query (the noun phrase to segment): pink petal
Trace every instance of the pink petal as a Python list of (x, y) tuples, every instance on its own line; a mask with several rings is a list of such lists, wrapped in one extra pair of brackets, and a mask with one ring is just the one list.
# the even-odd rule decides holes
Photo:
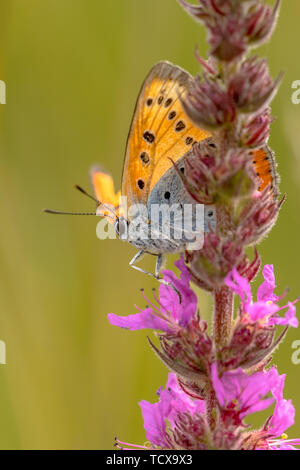
[(265, 265), (262, 272), (263, 276), (265, 280), (260, 286), (258, 289), (257, 294), (257, 300), (260, 301), (277, 301), (278, 297), (274, 294), (275, 285), (275, 281), (273, 265)]
[(268, 430), (271, 433), (276, 437), (280, 436), (290, 427), (294, 424), (295, 418), (295, 409), (291, 401), (292, 400), (288, 400), (282, 399), (277, 403), (272, 417), (269, 423)]
[(112, 313), (108, 314), (108, 319), (111, 324), (119, 327), (133, 331), (133, 330), (148, 329), (155, 329), (163, 331), (168, 332), (172, 331), (167, 322), (161, 319), (154, 315), (151, 308), (146, 308), (143, 312), (126, 316), (119, 316)]
[(298, 326), (298, 320), (296, 317), (296, 310), (295, 306), (291, 303), (289, 301), (288, 306), (289, 308), (287, 312), (284, 317), (276, 316), (271, 317), (269, 323), (271, 325), (281, 324), (279, 325), (288, 325), (292, 327), (297, 328)]
[(239, 274), (235, 268), (234, 270), (229, 273), (225, 280), (226, 285), (232, 289), (235, 293), (239, 295), (244, 305), (244, 306), (250, 302), (252, 298), (250, 284), (247, 279), (246, 279)]
[(152, 404), (144, 400), (139, 403), (141, 409), (144, 422), (144, 426), (146, 433), (146, 437), (151, 443), (161, 447), (166, 447), (165, 437), (166, 429), (166, 425), (165, 418), (161, 412), (160, 405), (159, 403)]
[(263, 301), (259, 301), (254, 303), (247, 306), (247, 313), (248, 313), (250, 317), (252, 322), (256, 322), (268, 316), (272, 315), (278, 311), (279, 307), (275, 304), (274, 303), (268, 304), (267, 302)]
[(197, 297), (193, 290), (191, 289), (189, 284), (191, 276), (184, 262), (184, 258), (182, 255), (179, 260), (175, 262), (175, 264), (181, 272), (179, 280), (173, 272), (167, 270), (163, 271), (164, 279), (172, 284), (177, 289), (180, 294), (181, 298), (179, 296), (177, 292), (171, 287), (161, 285), (159, 289), (160, 302), (163, 308), (170, 313), (173, 319), (181, 326), (186, 327), (189, 322), (195, 315), (197, 308)]

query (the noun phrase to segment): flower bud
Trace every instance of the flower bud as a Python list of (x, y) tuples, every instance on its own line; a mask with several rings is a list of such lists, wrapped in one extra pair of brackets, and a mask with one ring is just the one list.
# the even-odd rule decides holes
[(262, 147), (267, 144), (270, 132), (270, 125), (272, 121), (270, 114), (270, 110), (271, 109), (267, 108), (253, 118), (251, 118), (246, 122), (243, 123), (241, 136), (240, 145), (250, 148), (257, 148)]
[(185, 165), (185, 177), (182, 178), (188, 190), (197, 202), (205, 204), (224, 203), (224, 204), (231, 203), (232, 199), (239, 198), (243, 199), (254, 191), (256, 183), (256, 177), (252, 165), (253, 156), (248, 150), (240, 149), (234, 149), (227, 151), (226, 155), (221, 155), (213, 139), (209, 138), (194, 145), (192, 153), (187, 157)]
[(189, 263), (189, 268), (194, 282), (199, 285), (206, 286), (206, 290), (213, 290), (221, 286), (229, 272), (231, 271), (233, 266), (237, 267), (238, 272), (250, 279), (254, 278), (259, 269), (260, 260), (256, 251), (254, 260), (250, 262), (244, 251), (245, 246), (242, 240), (237, 237), (234, 240), (230, 231), (227, 235), (218, 235), (214, 233), (210, 233), (205, 236), (204, 245), (201, 251), (195, 251), (188, 253), (187, 259)]
[(242, 241), (247, 245), (257, 243), (271, 230), (276, 221), (282, 204), (284, 199), (278, 202), (276, 199), (276, 195), (275, 190), (267, 186), (263, 191), (254, 193), (254, 196), (250, 202), (244, 208), (240, 216), (239, 226), (237, 231)]
[(266, 107), (274, 96), (278, 88), (282, 75), (282, 73), (275, 82), (271, 78), (266, 60), (253, 57), (244, 62), (237, 73), (233, 77), (229, 84), (228, 91), (236, 107), (244, 113), (253, 113), (259, 111), (262, 107)]
[(198, 75), (191, 83), (190, 89), (186, 99), (182, 103), (184, 109), (186, 113), (197, 126), (205, 128), (209, 130), (217, 129), (227, 123), (231, 123), (235, 119), (236, 111), (231, 98), (226, 91), (217, 80), (203, 76), (201, 79)]
[(253, 7), (250, 8), (247, 16), (245, 20), (246, 32), (247, 37), (250, 44), (257, 45), (262, 43), (268, 40), (272, 33), (276, 24), (278, 16), (281, 1), (277, 0), (275, 7), (273, 8), (270, 6), (259, 3)]

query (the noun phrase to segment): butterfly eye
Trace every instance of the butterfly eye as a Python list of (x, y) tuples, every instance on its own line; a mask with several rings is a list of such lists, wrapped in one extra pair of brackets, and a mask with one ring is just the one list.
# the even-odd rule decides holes
[(120, 238), (121, 239), (127, 239), (128, 224), (127, 220), (123, 217), (122, 217), (117, 220), (114, 227), (116, 232)]
[(169, 191), (166, 191), (164, 194), (164, 198), (167, 200), (169, 200), (171, 195)]

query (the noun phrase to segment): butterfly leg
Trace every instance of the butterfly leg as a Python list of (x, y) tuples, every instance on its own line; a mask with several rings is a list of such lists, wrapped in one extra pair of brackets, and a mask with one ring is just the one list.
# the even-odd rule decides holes
[(135, 262), (142, 258), (144, 256), (145, 252), (146, 251), (140, 250), (132, 259), (129, 264), (130, 266), (131, 267), (138, 271), (151, 276), (155, 278), (156, 280), (162, 284), (172, 288), (177, 294), (179, 296), (180, 302), (181, 304), (181, 295), (180, 293), (172, 283), (166, 281), (162, 278), (159, 276), (161, 268), (162, 268), (165, 260), (165, 256), (162, 254), (157, 255), (155, 274), (149, 272), (135, 265)]
[[(145, 272), (142, 269), (136, 266), (135, 265), (134, 263), (143, 257), (145, 253), (143, 250), (141, 250), (136, 253), (136, 254), (131, 260), (129, 263), (129, 266), (141, 272)], [(148, 272), (147, 274), (149, 274)]]
[(162, 266), (164, 258), (161, 254), (157, 255), (157, 259), (156, 266), (155, 274), (149, 272), (135, 265), (135, 262), (142, 258), (146, 252), (142, 250), (140, 250), (132, 259), (129, 264), (131, 267), (138, 271), (151, 276), (152, 277), (153, 277), (160, 282), (166, 285), (171, 286), (171, 284), (159, 277), (160, 270)]
[(162, 254), (158, 254), (157, 256), (155, 272), (155, 278), (161, 283), (172, 288), (175, 291), (179, 298), (180, 304), (181, 302), (181, 295), (180, 293), (172, 283), (168, 282), (161, 278), (160, 277), (160, 272), (163, 267), (164, 267), (166, 260), (166, 255)]
[(162, 254), (158, 254), (160, 255), (157, 255), (156, 264), (155, 272), (155, 276), (158, 280), (159, 278), (160, 272), (164, 265), (165, 265), (166, 257), (166, 256)]

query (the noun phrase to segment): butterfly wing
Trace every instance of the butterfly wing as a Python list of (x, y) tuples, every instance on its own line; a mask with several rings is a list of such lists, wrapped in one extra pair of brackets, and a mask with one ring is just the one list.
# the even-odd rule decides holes
[(266, 144), (264, 147), (253, 151), (253, 163), (257, 177), (258, 177), (260, 184), (258, 189), (261, 191), (269, 185), (273, 191), (275, 199), (278, 195), (279, 176), (277, 172), (277, 165), (275, 159), (274, 154), (270, 148)]
[(187, 91), (190, 75), (182, 69), (167, 62), (160, 62), (154, 66), (146, 78), (141, 90), (136, 106), (128, 138), (122, 178), (122, 195), (128, 197), (128, 204), (147, 203), (150, 192), (162, 176), (171, 168), (172, 164), (182, 157), (191, 147), (193, 143), (200, 141), (209, 136), (208, 132), (195, 127), (185, 114), (180, 101)]
[(90, 176), (92, 185), (94, 189), (95, 195), (97, 200), (101, 203), (97, 209), (97, 215), (108, 216), (107, 219), (111, 224), (118, 216), (122, 215), (119, 205), (120, 200), (121, 192), (119, 191), (115, 194), (114, 184), (112, 176), (108, 173), (99, 165), (93, 165), (90, 170)]
[[(198, 142), (210, 136), (209, 132), (195, 126), (186, 115), (181, 105), (181, 99), (185, 97), (191, 77), (188, 73), (179, 67), (164, 61), (155, 65), (149, 73), (142, 86), (137, 102), (128, 137), (122, 177), (122, 195), (127, 197), (128, 205), (140, 203), (147, 205), (151, 191), (172, 166), (172, 162), (176, 162), (188, 152), (194, 142)], [(273, 185), (276, 193), (278, 182), (275, 159), (268, 146), (253, 152), (253, 161), (260, 184), (259, 190), (264, 189), (268, 184)], [(92, 170), (92, 181), (97, 198), (106, 204), (110, 204), (118, 210), (119, 193), (115, 194), (112, 177), (100, 168)]]

